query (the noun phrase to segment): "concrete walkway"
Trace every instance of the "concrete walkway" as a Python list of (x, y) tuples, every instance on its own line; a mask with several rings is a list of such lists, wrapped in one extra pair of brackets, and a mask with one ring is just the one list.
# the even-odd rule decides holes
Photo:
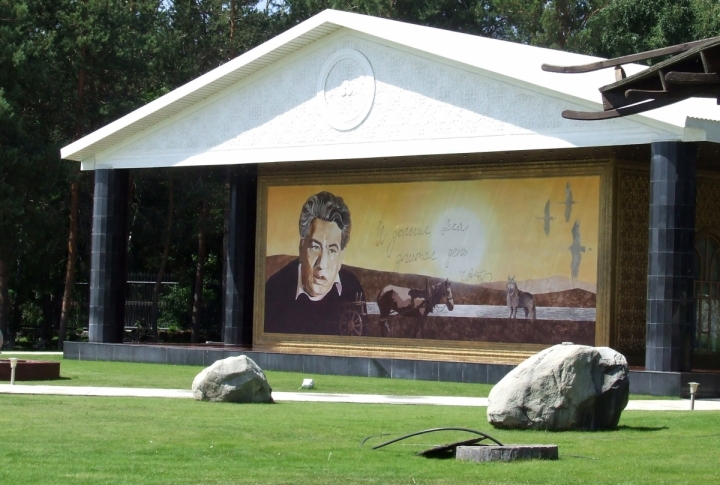
[[(487, 407), (487, 398), (456, 397), (446, 396), (402, 396), (359, 394), (335, 394), (311, 392), (273, 392), (273, 398), (279, 402), (323, 402), (377, 404), (435, 405), (477, 407)], [(18, 385), (0, 384), (0, 394), (64, 395), (84, 396), (131, 397), (153, 397), (193, 399), (191, 390), (165, 389), (131, 388), (59, 386), (35, 385)], [(690, 400), (631, 400), (625, 410), (664, 411), (690, 410)], [(695, 409), (699, 411), (720, 411), (720, 399), (696, 400)]]

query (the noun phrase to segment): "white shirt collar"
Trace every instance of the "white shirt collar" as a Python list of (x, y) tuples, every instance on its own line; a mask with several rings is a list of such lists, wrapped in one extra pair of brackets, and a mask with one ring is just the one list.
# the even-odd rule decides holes
[[(304, 289), (302, 285), (301, 268), (301, 262), (298, 266), (298, 279), (295, 299), (297, 299), (301, 294), (305, 294), (311, 301), (319, 301), (323, 299), (327, 293), (319, 296), (312, 296), (307, 293)], [(336, 286), (338, 291), (338, 295), (342, 295), (342, 285), (340, 279), (339, 270), (334, 281), (334, 286)]]

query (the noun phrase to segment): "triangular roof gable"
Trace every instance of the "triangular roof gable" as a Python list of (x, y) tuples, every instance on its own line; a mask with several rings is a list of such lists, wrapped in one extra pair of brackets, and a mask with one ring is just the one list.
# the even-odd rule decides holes
[[(661, 139), (704, 139), (704, 130), (685, 128), (681, 110), (667, 108), (626, 120), (585, 123), (570, 126), (559, 115), (564, 107), (599, 109), (597, 87), (612, 82), (612, 71), (572, 75), (545, 73), (539, 69), (540, 63), (575, 64), (589, 62), (588, 57), (343, 12), (325, 11), (262, 45), (68, 146), (62, 150), (62, 157), (83, 162), (84, 168), (105, 167), (134, 167), (322, 159), (524, 149), (640, 143)], [(426, 105), (435, 100), (452, 108), (431, 113), (433, 120), (456, 126), (455, 134), (439, 140), (436, 127), (428, 127), (425, 143), (417, 143), (424, 138), (397, 131), (397, 137), (359, 136), (357, 126), (330, 124), (342, 139), (331, 139), (322, 134), (315, 140), (297, 139), (295, 144), (273, 147), (255, 137), (255, 147), (242, 143), (228, 144), (233, 133), (218, 136), (217, 126), (201, 120), (225, 110), (225, 121), (235, 122), (228, 102), (234, 98), (235, 109), (252, 116), (252, 109), (238, 100), (238, 93), (262, 82), (260, 78), (272, 84), (272, 74), (295, 68), (323, 49), (325, 58), (313, 60), (314, 66), (304, 68), (316, 78), (302, 80), (318, 89), (317, 70), (327, 69), (328, 58), (342, 51), (347, 55), (335, 59), (362, 70), (363, 57), (368, 58), (376, 85), (400, 88), (391, 94), (402, 103), (412, 102), (405, 95), (420, 95), (414, 101)], [(555, 118), (541, 127), (509, 119), (517, 129), (508, 131), (493, 129), (503, 140), (491, 140), (487, 133), (467, 132), (467, 124), (479, 122), (462, 114), (475, 113), (501, 123), (508, 122), (492, 103), (486, 103), (486, 113), (456, 97), (451, 99), (431, 86), (444, 83), (448, 93), (471, 89), (474, 83), (494, 91), (505, 90), (506, 112), (527, 111), (526, 117)], [(148, 144), (148, 140), (174, 138), (187, 141), (186, 133), (209, 130), (201, 147), (185, 144), (186, 150), (178, 150), (177, 144)], [(292, 115), (288, 126), (274, 126), (266, 133), (271, 139), (295, 130), (307, 128), (306, 124), (292, 125)], [(267, 95), (283, 98), (289, 111), (309, 100), (291, 97), (287, 90)], [(393, 80), (389, 74), (400, 61), (405, 62), (405, 71)], [(386, 112), (384, 121), (375, 119), (376, 129), (392, 130)], [(378, 113), (377, 103), (385, 102), (380, 89), (372, 103), (372, 117)], [(418, 113), (407, 113), (408, 106), (397, 106), (398, 113), (416, 120)], [(389, 67), (381, 65), (388, 52), (395, 53)], [(703, 104), (696, 117), (709, 118)], [(427, 71), (440, 75), (434, 81), (426, 78)], [(365, 148), (348, 150), (348, 144), (358, 143)], [(413, 71), (413, 63), (426, 63), (423, 69)], [(522, 143), (506, 137), (523, 134)], [(507, 105), (508, 93), (518, 102)], [(138, 161), (149, 152), (155, 153), (143, 162)], [(611, 131), (624, 136), (607, 136)], [(361, 55), (353, 61), (353, 51)], [(538, 113), (538, 102), (545, 109)], [(241, 157), (232, 151), (243, 150)], [(214, 149), (213, 157), (204, 155)]]

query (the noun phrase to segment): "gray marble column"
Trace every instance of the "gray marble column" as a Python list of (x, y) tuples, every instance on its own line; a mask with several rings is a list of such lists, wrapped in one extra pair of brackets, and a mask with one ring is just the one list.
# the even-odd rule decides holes
[(254, 276), (256, 204), (257, 190), (257, 165), (240, 165), (232, 168), (229, 210), (227, 214), (228, 239), (225, 260), (225, 278), (224, 340), (225, 345), (252, 346)]
[(694, 332), (694, 307), (693, 303), (696, 172), (697, 146), (691, 143), (673, 142), (657, 142), (652, 144), (650, 206), (650, 232), (646, 340), (646, 369), (654, 371), (687, 371), (691, 369)]
[(94, 193), (89, 314), (89, 342), (106, 343), (117, 343), (123, 340), (126, 284), (127, 236), (127, 217), (129, 170), (115, 170), (104, 169), (95, 171), (95, 189)]

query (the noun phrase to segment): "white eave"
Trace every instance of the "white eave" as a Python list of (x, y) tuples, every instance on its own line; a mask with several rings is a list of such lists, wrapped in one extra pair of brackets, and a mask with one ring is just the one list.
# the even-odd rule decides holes
[(341, 27), (322, 17), (327, 13), (323, 12), (251, 50), (117, 120), (61, 149), (61, 158), (78, 161), (84, 160), (174, 115), (252, 74), (303, 47), (333, 32)]
[[(613, 69), (609, 69), (581, 74), (559, 74), (541, 71), (540, 64), (575, 65), (593, 62), (598, 58), (503, 41), (340, 11), (326, 10), (276, 37), (198, 78), (65, 147), (61, 151), (61, 158), (77, 161), (91, 160), (94, 155), (112, 147), (236, 83), (246, 77), (341, 28), (353, 30), (408, 48), (479, 69), (489, 77), (572, 102), (592, 111), (602, 110), (598, 88), (615, 82)], [(683, 141), (709, 141), (720, 142), (720, 107), (711, 99), (691, 99), (629, 118), (635, 121), (674, 134)], [(626, 72), (632, 74), (645, 68), (638, 65), (625, 65)]]

